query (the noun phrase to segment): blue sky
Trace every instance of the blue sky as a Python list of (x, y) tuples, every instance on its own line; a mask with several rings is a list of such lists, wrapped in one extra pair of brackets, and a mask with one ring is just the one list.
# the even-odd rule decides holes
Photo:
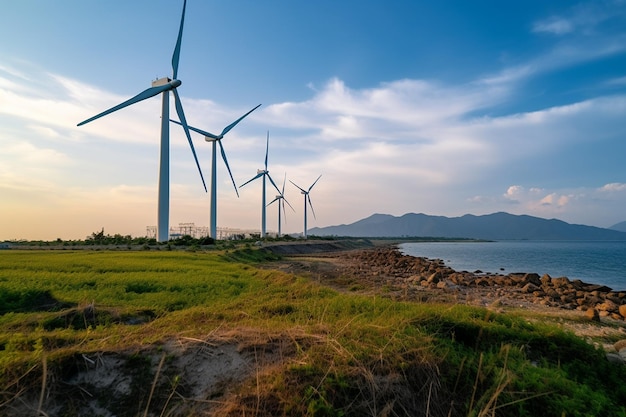
[[(608, 228), (626, 217), (626, 1), (507, 1), (463, 1), (422, 2), (397, 0), (295, 2), (284, 0), (188, 1), (178, 76), (183, 83), (179, 90), (189, 124), (215, 133), (259, 103), (263, 105), (229, 133), (223, 142), (236, 183), (241, 185), (263, 167), (266, 133), (270, 132), (269, 172), (280, 186), (286, 177), (305, 188), (322, 174), (311, 195), (316, 217), (309, 216), (309, 227), (350, 223), (375, 213), (399, 215), (411, 212), (450, 216), (504, 211)], [(124, 2), (23, 0), (3, 5), (0, 30), (0, 239), (81, 239), (95, 231), (141, 236), (156, 220), (160, 99), (149, 99), (81, 127), (75, 124), (131, 97), (150, 86), (152, 80), (171, 74), (171, 62), (183, 1), (161, 0)], [(205, 193), (182, 130), (172, 125), (170, 225), (191, 221), (200, 226), (208, 226), (209, 195)], [(218, 160), (218, 227), (260, 229), (261, 189), (258, 181), (241, 188), (238, 199), (223, 164)], [(285, 196), (296, 212), (288, 210), (283, 232), (302, 232), (303, 204), (301, 193), (288, 182)], [(194, 142), (207, 182), (210, 174), (210, 145), (194, 134)], [(276, 207), (268, 208), (268, 230), (277, 230)]]

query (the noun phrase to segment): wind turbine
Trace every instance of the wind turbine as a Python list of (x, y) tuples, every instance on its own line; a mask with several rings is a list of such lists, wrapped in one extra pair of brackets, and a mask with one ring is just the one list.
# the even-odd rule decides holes
[(295, 211), (291, 205), (284, 196), (284, 192), (286, 180), (286, 173), (283, 183), (282, 191), (280, 191), (276, 198), (266, 205), (268, 206), (272, 204), (277, 201), (278, 207), (278, 233), (277, 237), (281, 236), (281, 207), (286, 219), (285, 204), (286, 203), (289, 205), (293, 211)]
[[(212, 239), (217, 239), (217, 204), (216, 179), (217, 175), (216, 150), (216, 143), (220, 144), (219, 145), (222, 157), (227, 169), (236, 192), (237, 196), (239, 196), (238, 191), (229, 166), (223, 146), (221, 142), (224, 136), (242, 120), (261, 105), (261, 103), (229, 125), (225, 127), (220, 135), (215, 135), (197, 128), (187, 125), (189, 129), (205, 136), (205, 141), (212, 142), (211, 177), (210, 187), (211, 191), (210, 218), (210, 228), (209, 232)], [(169, 120), (177, 124), (183, 125), (179, 122), (171, 119)]]
[(261, 233), (261, 238), (265, 238), (266, 234), (266, 206), (265, 202), (266, 200), (266, 182), (265, 178), (267, 177), (278, 192), (280, 193), (279, 189), (269, 174), (268, 167), (269, 134), (269, 130), (267, 133), (267, 139), (265, 159), (265, 168), (262, 170), (257, 170), (257, 175), (246, 182), (240, 186), (240, 188), (253, 181), (261, 177), (263, 178), (262, 187), (262, 210)]
[(191, 138), (177, 88), (181, 85), (181, 81), (177, 78), (186, 4), (186, 0), (184, 0), (178, 36), (172, 58), (172, 78), (166, 77), (153, 81), (151, 87), (124, 102), (79, 123), (78, 127), (108, 114), (162, 93), (161, 133), (160, 144), (160, 157), (158, 190), (157, 240), (163, 242), (169, 239), (169, 147), (169, 91), (173, 93), (175, 101), (175, 108), (186, 135), (206, 192), (207, 191), (205, 182)]
[(309, 194), (311, 190), (321, 177), (323, 175), (320, 175), (307, 190), (305, 190), (290, 180), (291, 183), (299, 189), (304, 196), (304, 239), (307, 239), (307, 199), (312, 212), (315, 218), (315, 215)]

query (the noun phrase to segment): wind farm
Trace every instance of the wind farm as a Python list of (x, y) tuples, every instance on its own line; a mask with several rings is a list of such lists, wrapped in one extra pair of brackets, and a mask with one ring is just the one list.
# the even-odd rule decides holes
[[(235, 192), (239, 196), (238, 190), (229, 165), (224, 148), (221, 141), (227, 133), (246, 117), (262, 105), (259, 104), (229, 125), (225, 127), (219, 135), (215, 135), (197, 128), (190, 126), (187, 127), (191, 130), (204, 135), (206, 141), (212, 144), (210, 195), (210, 212), (209, 237), (217, 240), (217, 173), (216, 150), (216, 143), (218, 143), (220, 148), (221, 156), (230, 176)], [(170, 120), (177, 124), (182, 125), (180, 121)]]
[(240, 188), (250, 183), (259, 178), (263, 179), (262, 180), (262, 186), (261, 209), (261, 238), (266, 238), (266, 177), (270, 182), (273, 185), (277, 192), (282, 193), (272, 178), (269, 173), (268, 166), (269, 140), (269, 131), (267, 132), (266, 147), (265, 157), (264, 164), (264, 169), (258, 169), (256, 175), (241, 185)]
[(286, 173), (283, 182), (282, 190), (276, 196), (276, 198), (266, 205), (269, 206), (275, 202), (276, 202), (278, 207), (277, 224), (278, 229), (277, 232), (277, 237), (282, 237), (281, 220), (281, 209), (286, 221), (286, 213), (285, 204), (289, 205), (289, 206), (295, 213), (295, 209), (291, 205), (286, 199), (284, 193), (285, 195)]
[[(209, 221), (209, 237), (217, 240), (217, 172), (216, 143), (219, 144), (221, 154), (238, 198), (240, 196), (221, 141), (229, 131), (261, 105), (257, 105), (242, 116), (224, 128), (220, 134), (216, 135), (195, 127), (188, 125), (179, 94), (177, 88), (183, 83), (178, 78), (178, 70), (187, 0), (184, 0), (178, 34), (172, 58), (172, 78), (166, 77), (154, 80), (151, 87), (131, 98), (77, 124), (77, 126), (82, 126), (111, 113), (160, 94), (162, 95), (160, 149), (158, 189), (158, 202), (156, 236), (157, 242), (164, 242), (169, 240), (170, 175), (170, 134), (168, 122), (172, 122), (182, 127), (186, 136), (194, 158), (205, 192), (207, 188), (203, 173), (191, 138), (190, 130), (205, 136), (205, 141), (212, 143)], [(240, 186), (240, 188), (258, 178), (262, 178), (261, 223), (260, 234), (261, 238), (265, 238), (267, 233), (266, 226), (266, 176), (279, 194), (274, 201), (278, 200), (279, 214), (277, 235), (281, 236), (281, 219), (280, 215), (281, 203), (284, 211), (284, 183), (282, 193), (268, 172), (269, 130), (267, 133), (264, 169), (257, 170), (257, 175)], [(170, 91), (174, 96), (174, 102), (179, 121), (170, 119), (169, 115), (170, 111), (169, 96)], [(304, 236), (306, 239), (306, 205), (305, 208), (305, 225)]]

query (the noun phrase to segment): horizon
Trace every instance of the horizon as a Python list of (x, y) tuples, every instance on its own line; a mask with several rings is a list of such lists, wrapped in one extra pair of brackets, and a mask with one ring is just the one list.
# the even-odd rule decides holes
[[(309, 233), (314, 229), (320, 229), (350, 226), (361, 221), (377, 216), (400, 218), (410, 215), (421, 215), (429, 217), (444, 217), (448, 219), (456, 219), (468, 216), (479, 217), (492, 216), (498, 214), (505, 214), (513, 216), (526, 216), (549, 221), (555, 220), (558, 221), (564, 221), (556, 218), (545, 218), (523, 214), (513, 214), (506, 212), (496, 212), (478, 215), (467, 213), (457, 216), (441, 216), (419, 212), (408, 212), (400, 215), (394, 215), (383, 213), (375, 213), (347, 224), (338, 224), (319, 227), (308, 228)], [(84, 238), (70, 239), (57, 238), (48, 240), (34, 239), (30, 241), (45, 241), (52, 242), (58, 240), (84, 240), (91, 237), (96, 233), (101, 232), (106, 236), (112, 236), (119, 235), (124, 237), (129, 236), (134, 239), (145, 237), (152, 238), (146, 234), (138, 236), (107, 231), (103, 228), (99, 231), (94, 231)], [(626, 221), (622, 221), (605, 228), (583, 224), (571, 223), (565, 222), (569, 225), (574, 226), (597, 227), (603, 229), (610, 230), (626, 234), (626, 230), (612, 229), (610, 227), (626, 224)], [(235, 233), (260, 234), (260, 230), (231, 229), (230, 232)], [(292, 233), (283, 233), (282, 236), (288, 235), (292, 238), (302, 236), (302, 232), (294, 232)], [(276, 230), (267, 230), (267, 234), (269, 238), (279, 238), (276, 236)], [(5, 242), (29, 241), (28, 239), (4, 239)], [(194, 225), (194, 227), (208, 229), (208, 226)], [(172, 230), (178, 229), (176, 225), (171, 225)], [(174, 237), (170, 233), (170, 240), (181, 236)], [(319, 236), (310, 234), (309, 236), (314, 238)], [(192, 227), (188, 224), (185, 224), (187, 228)], [(205, 237), (207, 236), (197, 236), (197, 238)], [(218, 236), (218, 240), (222, 240)]]
[[(292, 4), (274, 0), (261, 4), (188, 0), (179, 66), (180, 93), (188, 124), (215, 134), (256, 105), (263, 104), (225, 136), (223, 143), (237, 188), (263, 166), (266, 132), (270, 135), (268, 168), (279, 188), (287, 175), (286, 198), (296, 211), (288, 208), (281, 227), (285, 234), (303, 233), (303, 200), (291, 181), (307, 188), (321, 173), (322, 177), (310, 194), (316, 216), (308, 216), (308, 229), (352, 223), (378, 212), (396, 216), (418, 212), (449, 217), (505, 212), (604, 228), (625, 221), (626, 193), (626, 72), (626, 1), (512, 1), (504, 8), (491, 1), (422, 4), (323, 0), (314, 4)], [(118, 235), (145, 236), (147, 226), (156, 226), (160, 99), (152, 98), (77, 128), (77, 123), (129, 98), (149, 87), (153, 79), (171, 75), (171, 60), (184, 2), (160, 0), (110, 4), (26, 0), (5, 5), (0, 19), (0, 205), (0, 240), (31, 240), (82, 239), (103, 228)], [(170, 126), (170, 228), (187, 222), (203, 228), (209, 224), (209, 195), (205, 193), (182, 129)], [(261, 184), (249, 184), (236, 194), (225, 166), (218, 155), (218, 227), (261, 231)], [(210, 147), (200, 135), (191, 134), (205, 180), (210, 182)], [(267, 231), (277, 231), (276, 206), (267, 207)], [(266, 203), (275, 198), (270, 190)]]

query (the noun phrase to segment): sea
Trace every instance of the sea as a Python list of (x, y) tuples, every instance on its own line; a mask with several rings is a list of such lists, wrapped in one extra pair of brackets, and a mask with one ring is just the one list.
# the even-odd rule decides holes
[(484, 242), (473, 241), (417, 242), (400, 244), (399, 248), (402, 253), (412, 256), (443, 260), (446, 265), (458, 271), (462, 271), (505, 274), (517, 272), (548, 274), (553, 278), (560, 277), (567, 277), (572, 280), (579, 279), (587, 283), (604, 285), (616, 291), (626, 290), (626, 241), (525, 241), (494, 241)]

